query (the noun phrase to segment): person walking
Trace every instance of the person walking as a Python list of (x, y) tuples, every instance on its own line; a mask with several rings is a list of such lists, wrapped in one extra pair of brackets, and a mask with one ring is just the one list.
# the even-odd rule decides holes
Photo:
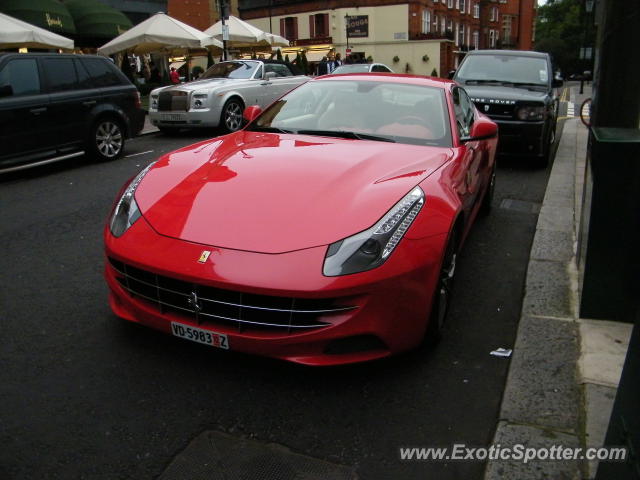
[(327, 57), (323, 56), (317, 67), (316, 74), (317, 76), (325, 75), (329, 73), (328, 66)]
[(171, 83), (175, 84), (179, 84), (180, 82), (179, 74), (176, 70), (175, 67), (171, 67), (170, 70), (170, 75), (169, 73)]

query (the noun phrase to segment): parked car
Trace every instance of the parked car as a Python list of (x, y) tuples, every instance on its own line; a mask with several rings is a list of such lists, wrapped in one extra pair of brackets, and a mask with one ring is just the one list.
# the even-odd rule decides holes
[(143, 127), (145, 114), (141, 107), (140, 97), (136, 88), (110, 60), (100, 56), (47, 53), (0, 53), (0, 142), (3, 146), (0, 152), (0, 172), (7, 172), (88, 154), (100, 160), (112, 160), (122, 155), (126, 138), (136, 135)]
[(468, 52), (452, 79), (465, 87), (478, 109), (494, 120), (498, 124), (500, 133), (499, 154), (533, 157), (540, 166), (547, 166), (555, 137), (559, 103), (559, 99), (555, 89), (563, 85), (562, 80), (554, 79), (550, 56), (546, 53), (526, 51), (490, 50), (478, 50)]
[(368, 63), (364, 64), (344, 64), (336, 68), (331, 74), (337, 74), (360, 73), (394, 73), (391, 69), (385, 65), (380, 63)]
[(197, 81), (156, 89), (151, 92), (149, 114), (151, 122), (164, 132), (170, 133), (183, 128), (221, 127), (228, 132), (238, 131), (243, 125), (243, 111), (245, 106), (257, 104), (264, 108), (290, 90), (309, 80), (309, 77), (299, 74), (291, 64), (274, 60), (235, 60), (212, 65)]
[(105, 274), (110, 291), (109, 304), (117, 316), (201, 344), (278, 358), (309, 365), (331, 365), (376, 359), (416, 347), (423, 339), (434, 340), (440, 336), (450, 299), (458, 252), (477, 214), (489, 212), (495, 183), (496, 124), (476, 110), (463, 88), (450, 81), (403, 75), (372, 74), (353, 76), (323, 76), (299, 86), (262, 112), (259, 106), (249, 106), (244, 113), (249, 125), (243, 130), (166, 154), (149, 165), (122, 190), (103, 232), (107, 259)]

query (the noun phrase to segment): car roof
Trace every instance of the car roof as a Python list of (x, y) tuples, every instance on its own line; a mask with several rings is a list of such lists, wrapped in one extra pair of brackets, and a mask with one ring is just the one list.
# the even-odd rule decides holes
[(359, 80), (383, 82), (390, 82), (394, 83), (427, 86), (438, 88), (445, 89), (450, 85), (455, 85), (455, 82), (451, 80), (415, 75), (378, 72), (372, 72), (370, 73), (359, 73), (339, 74), (325, 75), (316, 78), (310, 81), (337, 81), (347, 79), (352, 80), (356, 79)]
[(109, 58), (104, 56), (98, 55), (84, 54), (80, 55), (72, 53), (43, 52), (30, 52), (26, 53), (12, 52), (0, 52), (0, 59), (9, 56), (13, 56), (22, 58), (31, 57), (39, 57), (58, 56), (62, 57), (85, 58), (98, 58), (106, 60), (109, 60)]
[(468, 52), (467, 55), (501, 55), (524, 56), (541, 58), (545, 58), (549, 56), (548, 53), (542, 52), (531, 51), (515, 50), (474, 50)]

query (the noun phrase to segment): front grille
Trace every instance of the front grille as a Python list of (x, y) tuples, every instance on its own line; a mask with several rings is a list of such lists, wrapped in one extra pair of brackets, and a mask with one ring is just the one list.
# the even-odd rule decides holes
[(180, 91), (170, 91), (166, 92), (160, 92), (158, 100), (158, 111), (188, 111), (188, 92)]
[(515, 111), (515, 105), (493, 104), (487, 103), (475, 102), (476, 106), (478, 110), (486, 115), (492, 119), (512, 119), (514, 115)]
[(131, 296), (143, 300), (156, 307), (161, 313), (170, 312), (185, 316), (201, 324), (215, 324), (235, 327), (240, 331), (247, 329), (284, 329), (290, 332), (329, 326), (326, 316), (344, 313), (358, 307), (354, 306), (339, 306), (334, 299), (311, 299), (250, 294), (191, 283), (136, 268), (109, 257), (109, 262), (117, 273), (117, 280), (123, 289)]

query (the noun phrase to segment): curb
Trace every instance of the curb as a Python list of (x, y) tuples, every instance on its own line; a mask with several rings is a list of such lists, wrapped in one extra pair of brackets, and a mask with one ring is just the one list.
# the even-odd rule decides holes
[[(576, 245), (575, 212), (581, 199), (575, 187), (583, 179), (576, 174), (578, 166), (576, 160), (587, 146), (578, 144), (583, 138), (578, 119), (572, 118), (565, 122), (537, 224), (527, 271), (522, 311), (493, 444), (510, 447), (520, 444), (527, 448), (576, 447), (584, 447), (584, 411), (581, 390), (578, 381), (577, 365), (580, 353), (577, 314), (578, 299), (575, 251)], [(499, 480), (510, 478), (521, 480), (579, 479), (585, 466), (578, 460), (554, 461), (488, 460), (484, 480)]]

